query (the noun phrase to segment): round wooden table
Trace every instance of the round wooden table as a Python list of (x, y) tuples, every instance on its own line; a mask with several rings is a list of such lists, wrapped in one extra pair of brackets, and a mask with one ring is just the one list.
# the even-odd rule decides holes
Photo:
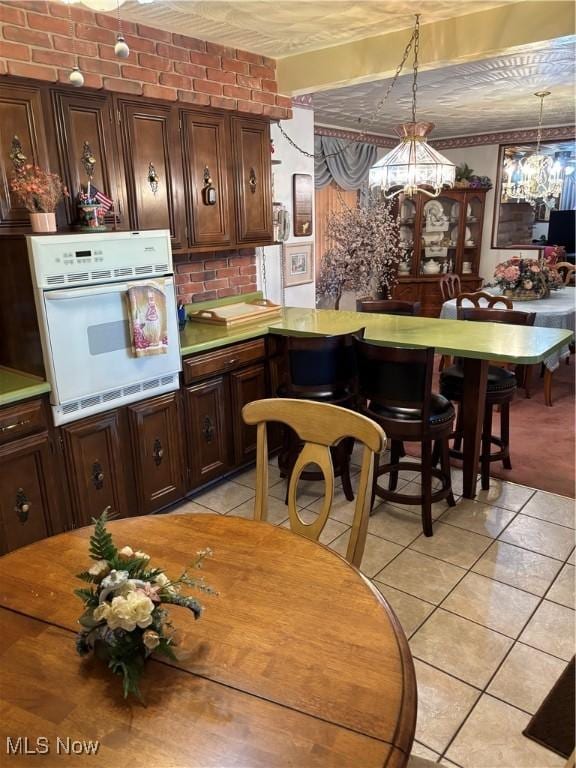
[[(216, 515), (178, 515), (126, 519), (109, 524), (116, 544), (149, 552), (153, 563), (178, 576), (197, 550), (209, 546), (215, 551), (204, 567), (205, 580), (221, 594), (202, 598), (206, 609), (199, 622), (185, 609), (171, 608), (172, 619), (179, 633), (178, 662), (150, 659), (141, 686), (147, 706), (122, 698), (121, 681), (95, 658), (81, 659), (75, 652), (74, 637), (82, 605), (72, 590), (82, 585), (73, 577), (89, 564), (87, 544), (92, 528), (76, 530), (38, 542), (0, 558), (0, 609), (2, 637), (0, 644), (0, 744), (19, 745), (20, 753), (6, 758), (8, 765), (30, 764), (30, 756), (22, 753), (24, 742), (31, 751), (45, 737), (55, 764), (123, 768), (225, 768), (347, 766), (406, 766), (413, 738), (416, 718), (416, 689), (413, 665), (405, 636), (393, 612), (366, 578), (329, 549), (270, 524)], [(82, 753), (66, 756), (70, 741), (99, 741), (97, 755)]]

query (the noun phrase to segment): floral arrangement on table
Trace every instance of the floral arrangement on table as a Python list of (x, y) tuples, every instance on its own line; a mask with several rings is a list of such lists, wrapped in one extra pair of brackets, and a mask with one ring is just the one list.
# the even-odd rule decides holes
[(499, 287), (504, 295), (517, 300), (531, 300), (546, 297), (551, 290), (556, 290), (562, 287), (562, 281), (556, 270), (543, 261), (517, 256), (497, 265), (495, 269), (493, 284)]
[(190, 566), (175, 580), (171, 580), (162, 569), (150, 566), (150, 555), (127, 546), (118, 549), (106, 527), (108, 520), (108, 509), (95, 521), (95, 528), (90, 540), (89, 551), (94, 564), (76, 577), (91, 585), (74, 591), (84, 604), (84, 611), (78, 620), (83, 629), (77, 634), (76, 649), (82, 657), (93, 651), (97, 657), (106, 660), (113, 673), (123, 676), (124, 698), (131, 694), (142, 700), (138, 684), (148, 657), (155, 652), (172, 659), (176, 658), (173, 651), (175, 643), (172, 625), (164, 605), (176, 605), (192, 610), (195, 619), (200, 618), (203, 608), (196, 598), (181, 594), (182, 587), (194, 588), (208, 594), (217, 594), (201, 577), (191, 578), (188, 570), (201, 568), (205, 558), (212, 554), (209, 548), (198, 552)]
[(486, 176), (481, 176), (474, 174), (473, 169), (468, 166), (467, 163), (463, 163), (456, 167), (455, 176), (455, 187), (458, 188), (483, 189), (492, 189), (492, 183), (490, 178)]
[(36, 165), (26, 164), (10, 178), (10, 188), (26, 209), (31, 213), (53, 213), (61, 200), (68, 196), (68, 192), (58, 175), (45, 170)]

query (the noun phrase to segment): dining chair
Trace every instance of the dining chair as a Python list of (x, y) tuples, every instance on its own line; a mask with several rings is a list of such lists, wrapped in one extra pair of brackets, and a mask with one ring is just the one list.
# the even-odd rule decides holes
[(559, 272), (562, 277), (564, 286), (570, 286), (574, 279), (576, 272), (576, 266), (568, 262), (558, 262), (552, 266), (554, 269)]
[(420, 315), (421, 309), (421, 303), (401, 300), (373, 299), (367, 297), (356, 300), (356, 311), (361, 312), (388, 314), (406, 316), (416, 316)]
[(443, 274), (439, 281), (439, 287), (442, 299), (442, 302), (444, 302), (457, 297), (461, 291), (461, 284), (460, 277), (454, 273)]
[[(318, 540), (327, 522), (334, 497), (334, 474), (331, 449), (346, 439), (354, 439), (363, 445), (360, 476), (351, 531), (345, 558), (356, 567), (360, 566), (365, 546), (372, 495), (372, 488), (375, 460), (385, 445), (386, 437), (381, 427), (366, 417), (350, 410), (330, 404), (294, 399), (272, 398), (250, 402), (242, 408), (244, 422), (257, 427), (256, 493), (254, 519), (266, 521), (267, 517), (268, 493), (268, 468), (267, 423), (278, 422), (287, 426), (296, 433), (303, 445), (290, 476), (288, 492), (288, 511), (291, 530), (313, 540)], [(297, 513), (297, 486), (305, 467), (311, 464), (318, 466), (324, 478), (325, 495), (321, 512), (313, 522), (305, 523)]]
[[(472, 293), (461, 293), (456, 298), (456, 303), (457, 309), (460, 308), (465, 300), (469, 301), (474, 307), (481, 308), (492, 308), (499, 304), (503, 304), (506, 309), (511, 310), (513, 309), (513, 302), (505, 296), (493, 295), (483, 291), (479, 291)], [(481, 304), (481, 301), (485, 301), (487, 304)]]

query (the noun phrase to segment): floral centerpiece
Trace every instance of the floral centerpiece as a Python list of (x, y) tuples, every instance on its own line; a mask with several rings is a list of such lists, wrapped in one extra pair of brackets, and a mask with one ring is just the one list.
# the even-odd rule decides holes
[(33, 231), (40, 232), (56, 231), (55, 211), (58, 204), (68, 193), (59, 176), (32, 164), (26, 164), (17, 172), (13, 175), (10, 181), (10, 187), (12, 191), (25, 208), (29, 211)]
[(534, 300), (549, 295), (551, 289), (555, 290), (561, 287), (561, 280), (556, 270), (543, 261), (517, 256), (497, 265), (494, 274), (494, 284), (498, 286), (504, 295), (515, 300)]
[(195, 619), (200, 618), (203, 608), (196, 598), (182, 594), (182, 587), (190, 587), (209, 594), (217, 594), (204, 581), (202, 577), (192, 578), (188, 572), (189, 568), (200, 569), (204, 560), (212, 552), (208, 549), (198, 552), (191, 565), (176, 580), (171, 580), (162, 569), (150, 566), (150, 555), (127, 546), (118, 549), (106, 527), (108, 516), (107, 509), (95, 523), (95, 528), (90, 540), (89, 552), (94, 564), (76, 577), (91, 585), (74, 591), (84, 604), (84, 611), (78, 620), (83, 629), (77, 635), (76, 645), (78, 653), (83, 656), (93, 651), (100, 658), (106, 660), (113, 673), (123, 676), (123, 689), (125, 699), (130, 693), (142, 700), (138, 684), (148, 657), (155, 652), (172, 659), (176, 658), (173, 651), (175, 644), (172, 625), (164, 605), (176, 605), (192, 610)]

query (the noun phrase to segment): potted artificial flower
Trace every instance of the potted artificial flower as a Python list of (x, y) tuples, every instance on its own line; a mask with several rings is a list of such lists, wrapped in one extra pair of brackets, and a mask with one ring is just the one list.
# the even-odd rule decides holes
[(28, 164), (13, 176), (10, 182), (10, 187), (12, 191), (30, 214), (31, 227), (33, 232), (57, 232), (55, 211), (58, 204), (68, 193), (59, 176), (32, 164)]

